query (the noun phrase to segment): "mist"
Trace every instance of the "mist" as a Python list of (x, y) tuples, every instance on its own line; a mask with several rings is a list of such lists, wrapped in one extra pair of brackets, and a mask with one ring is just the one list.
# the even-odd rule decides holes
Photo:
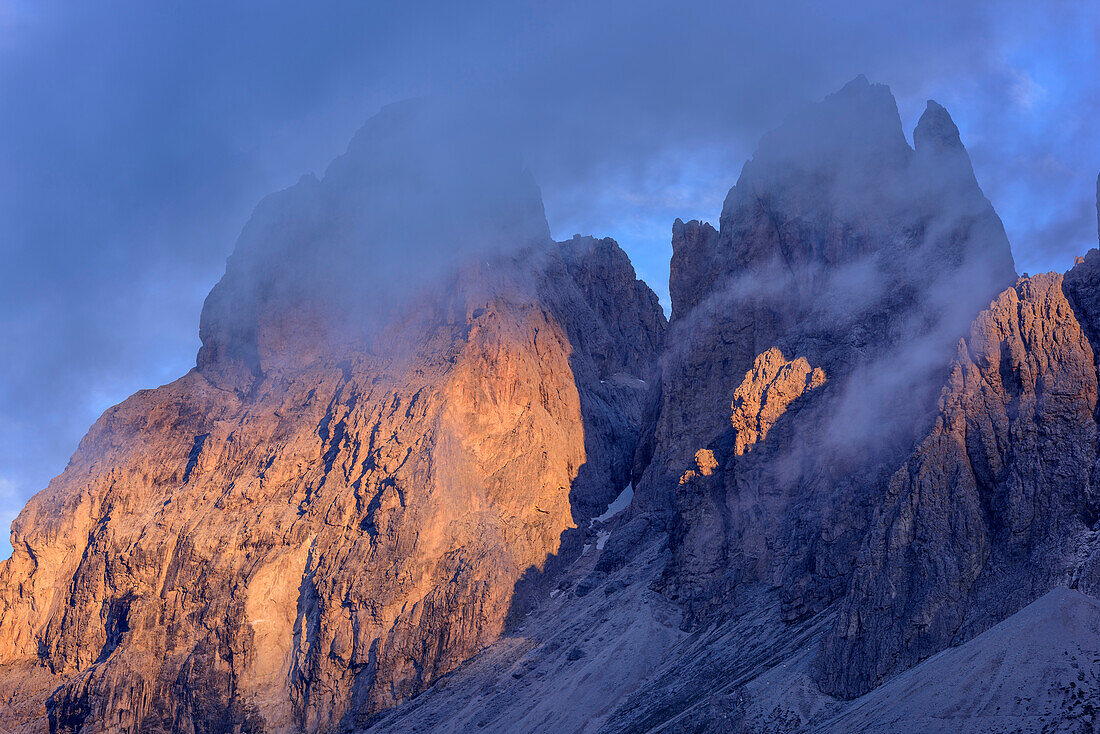
[[(193, 3), (168, 8), (133, 2), (88, 4), (0, 1), (0, 293), (0, 336), (6, 346), (0, 366), (0, 524), (7, 525), (25, 501), (61, 470), (79, 438), (101, 411), (135, 391), (173, 380), (195, 364), (200, 310), (258, 201), (315, 171), (318, 180), (367, 120), (395, 102), (426, 97), (448, 106), (448, 118), (475, 110), (496, 144), (513, 151), (541, 192), (551, 236), (560, 240), (576, 233), (615, 237), (668, 308), (669, 236), (673, 219), (713, 219), (762, 133), (860, 73), (891, 86), (907, 130), (932, 96), (949, 108), (968, 146), (978, 180), (1003, 219), (1020, 271), (1063, 270), (1095, 241), (1094, 184), (1100, 161), (1094, 130), (1100, 107), (1100, 89), (1065, 86), (1099, 63), (1100, 17), (1092, 3), (896, 4), (860, 1), (833, 8), (811, 3), (751, 3), (466, 4), (406, 3), (398, 7), (352, 4)], [(443, 251), (429, 249), (384, 263), (405, 275)], [(476, 184), (455, 191), (455, 203), (486, 190)]]

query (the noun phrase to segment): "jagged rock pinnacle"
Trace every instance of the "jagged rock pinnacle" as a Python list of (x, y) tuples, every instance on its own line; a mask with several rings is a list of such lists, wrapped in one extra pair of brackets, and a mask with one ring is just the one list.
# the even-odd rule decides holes
[(955, 149), (962, 150), (963, 146), (960, 137), (959, 131), (946, 109), (941, 105), (933, 100), (928, 100), (925, 111), (922, 115), (914, 132), (914, 145), (919, 153), (927, 146), (938, 150)]
[[(574, 731), (597, 726), (603, 731), (895, 731), (897, 691), (909, 696), (906, 723), (930, 714), (938, 731), (975, 731), (1094, 719), (1100, 679), (1084, 677), (1096, 646), (1097, 603), (1057, 591), (984, 638), (978, 633), (1062, 584), (1100, 596), (1100, 495), (1095, 478), (1100, 431), (1100, 250), (1092, 250), (1066, 275), (1016, 276), (1003, 226), (979, 187), (951, 115), (930, 100), (908, 145), (891, 91), (861, 75), (765, 137), (726, 199), (718, 225), (677, 219), (672, 227), (672, 326), (615, 241), (581, 236), (553, 243), (534, 179), (480, 127), (462, 130), (417, 103), (390, 107), (369, 123), (323, 177), (307, 177), (260, 205), (203, 312), (197, 370), (108, 410), (87, 435), (66, 470), (30, 502), (13, 526), (13, 557), (0, 563), (0, 731), (375, 731)], [(879, 685), (877, 709), (828, 697), (856, 697)], [(992, 678), (1002, 707), (972, 685)], [(1033, 676), (1000, 676), (1016, 664)]]

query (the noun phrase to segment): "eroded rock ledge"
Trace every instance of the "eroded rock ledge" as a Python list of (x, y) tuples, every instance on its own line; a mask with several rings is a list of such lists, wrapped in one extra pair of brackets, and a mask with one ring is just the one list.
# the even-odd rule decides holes
[(792, 403), (809, 390), (819, 387), (825, 383), (827, 377), (821, 368), (813, 367), (803, 356), (788, 361), (778, 348), (774, 347), (756, 357), (752, 368), (734, 393), (731, 422), (736, 434), (734, 452), (738, 457), (767, 437), (767, 433)]

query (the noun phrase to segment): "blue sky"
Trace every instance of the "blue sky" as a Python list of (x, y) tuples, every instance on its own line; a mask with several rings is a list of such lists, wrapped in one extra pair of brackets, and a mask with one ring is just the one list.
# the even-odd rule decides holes
[(425, 94), (465, 97), (508, 116), (543, 192), (552, 232), (560, 239), (580, 232), (616, 237), (666, 304), (672, 219), (717, 219), (721, 202), (760, 135), (795, 109), (834, 90), (859, 73), (893, 87), (907, 132), (931, 97), (950, 110), (971, 153), (979, 181), (1005, 222), (1019, 271), (1066, 270), (1075, 256), (1096, 245), (1095, 182), (1100, 166), (1100, 13), (1095, 2), (888, 3), (587, 2), (227, 3), (0, 1), (0, 337), (0, 523), (6, 527), (28, 497), (61, 470), (82, 434), (102, 410), (141, 388), (167, 383), (193, 366), (201, 301), (220, 275), (238, 232), (258, 199), (326, 166), (366, 119), (387, 103)]

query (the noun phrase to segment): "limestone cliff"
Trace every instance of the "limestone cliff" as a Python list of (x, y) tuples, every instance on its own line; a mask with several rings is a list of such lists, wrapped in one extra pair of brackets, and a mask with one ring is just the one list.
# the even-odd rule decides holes
[[(416, 109), (395, 109), (370, 122), (322, 180), (309, 178), (261, 203), (204, 309), (197, 368), (170, 385), (140, 392), (103, 415), (86, 436), (64, 472), (30, 502), (13, 526), (14, 555), (0, 570), (0, 727), (60, 731), (333, 731), (414, 695), (494, 641), (556, 566), (582, 550), (576, 531), (627, 485), (648, 380), (663, 341), (664, 319), (654, 294), (636, 279), (627, 258), (610, 239), (551, 243), (536, 188), (516, 162), (479, 148), (439, 142), (439, 128), (421, 150)], [(406, 246), (413, 252), (392, 267), (385, 253)], [(485, 182), (472, 202), (462, 182)], [(403, 218), (412, 205), (421, 219)]]
[[(765, 137), (726, 198), (718, 229), (696, 222), (674, 225), (671, 288), (673, 311), (655, 418), (635, 467), (639, 509), (670, 530), (672, 555), (663, 590), (688, 604), (688, 624), (730, 612), (738, 588), (756, 581), (782, 589), (788, 619), (822, 610), (844, 593), (880, 489), (930, 420), (952, 346), (989, 299), (1016, 279), (1002, 224), (979, 189), (954, 124), (942, 107), (930, 101), (914, 133), (915, 149), (907, 144), (890, 90), (860, 78)], [(712, 476), (678, 483), (699, 448), (713, 451), (718, 467)]]
[[(1017, 278), (1002, 225), (981, 191), (950, 115), (930, 100), (908, 145), (890, 90), (859, 78), (766, 136), (726, 198), (717, 229), (699, 221), (674, 223), (670, 323), (613, 240), (551, 241), (536, 185), (492, 130), (412, 104), (389, 108), (370, 122), (320, 180), (309, 176), (259, 205), (202, 312), (197, 368), (172, 384), (136, 394), (95, 423), (62, 474), (28, 504), (13, 528), (14, 557), (0, 565), (0, 728), (24, 731), (817, 731), (920, 731), (924, 729), (1096, 727), (1096, 677), (1080, 667), (1095, 659), (1096, 601), (1100, 586), (1100, 254), (1094, 249), (1067, 273)], [(988, 700), (971, 696), (972, 663), (999, 677)], [(1014, 671), (1033, 654), (1043, 670)], [(1057, 639), (1049, 650), (1028, 635)]]
[(773, 348), (758, 356), (742, 382), (734, 392), (731, 421), (735, 434), (734, 454), (739, 456), (751, 449), (753, 445), (765, 439), (770, 429), (786, 412), (790, 405), (807, 391), (821, 386), (827, 379), (821, 368), (812, 368), (804, 357), (787, 361), (779, 349)]
[(1100, 549), (1093, 531), (1100, 506), (1092, 478), (1097, 454), (1097, 374), (1094, 351), (1066, 293), (1096, 259), (1095, 252), (1089, 263), (1079, 265), (1065, 280), (1055, 273), (1025, 278), (999, 296), (977, 319), (953, 362), (934, 426), (905, 465), (893, 475), (858, 562), (853, 585), (843, 605), (835, 633), (828, 639), (820, 668), (825, 688), (848, 696), (863, 693), (888, 674), (904, 668), (1003, 619), (1057, 586), (1070, 586), (1094, 595), (1100, 592)]
[(720, 228), (678, 221), (673, 230), (672, 319), (659, 383), (651, 395), (634, 468), (636, 491), (630, 508), (594, 526), (598, 538), (517, 630), (439, 686), (379, 717), (370, 731), (626, 731), (759, 732), (1092, 731), (1096, 726), (1096, 600), (1057, 588), (1066, 585), (1093, 597), (1099, 592), (1097, 374), (1100, 314), (1100, 252), (1091, 252), (1069, 274), (1016, 278), (1001, 225), (976, 183), (953, 123), (940, 106), (930, 102), (908, 148), (888, 91), (859, 80), (765, 139), (726, 202)]

